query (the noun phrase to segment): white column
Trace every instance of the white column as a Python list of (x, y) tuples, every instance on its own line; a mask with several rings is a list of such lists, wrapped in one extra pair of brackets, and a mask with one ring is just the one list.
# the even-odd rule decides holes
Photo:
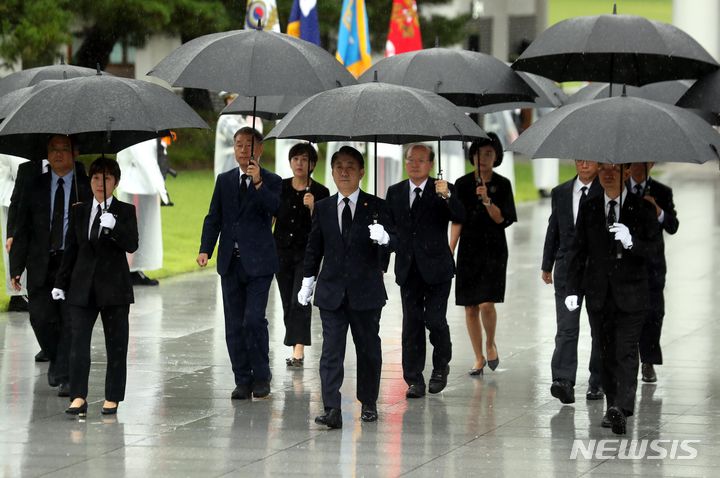
[(720, 0), (673, 0), (673, 24), (688, 33), (696, 40), (717, 60), (720, 56)]

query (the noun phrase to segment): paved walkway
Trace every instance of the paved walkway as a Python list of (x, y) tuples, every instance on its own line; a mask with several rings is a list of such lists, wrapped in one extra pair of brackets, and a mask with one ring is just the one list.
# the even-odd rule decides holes
[[(539, 264), (550, 201), (519, 206), (520, 222), (510, 229), (510, 262), (506, 303), (499, 307), (498, 344), (501, 368), (478, 379), (466, 375), (473, 362), (462, 309), (451, 305), (448, 315), (455, 349), (448, 386), (442, 394), (407, 402), (400, 364), (401, 305), (392, 275), (386, 277), (390, 300), (382, 315), (383, 362), (379, 423), (359, 423), (359, 404), (354, 400), (355, 360), (352, 346), (348, 346), (342, 430), (328, 431), (311, 421), (322, 410), (318, 369), (321, 333), (317, 311), (312, 328), (315, 345), (307, 350), (304, 371), (287, 371), (283, 363), (290, 351), (281, 344), (284, 332), (279, 297), (273, 285), (269, 308), (273, 381), (270, 399), (232, 402), (228, 397), (234, 386), (225, 346), (218, 277), (210, 271), (164, 280), (158, 288), (137, 288), (137, 303), (132, 307), (127, 398), (115, 419), (101, 418), (104, 369), (104, 344), (99, 322), (94, 337), (88, 420), (69, 419), (63, 412), (68, 403), (46, 385), (46, 365), (32, 362), (38, 349), (25, 313), (0, 314), (0, 476), (165, 476), (182, 477), (323, 475), (328, 476), (463, 476), (473, 474), (496, 476), (590, 476), (647, 475), (717, 476), (720, 454), (720, 378), (715, 351), (720, 340), (718, 313), (720, 274), (720, 174), (716, 165), (665, 167), (664, 180), (674, 188), (681, 226), (678, 234), (667, 239), (668, 277), (666, 292), (667, 314), (663, 337), (665, 365), (658, 367), (659, 382), (639, 386), (637, 414), (629, 422), (629, 439), (666, 440), (653, 445), (667, 451), (665, 459), (621, 460), (613, 450), (623, 446), (610, 431), (599, 427), (604, 404), (583, 400), (589, 345), (588, 327), (583, 323), (576, 404), (564, 407), (549, 395), (550, 359), (554, 344), (554, 306), (552, 289), (540, 281)], [(611, 439), (589, 459), (583, 455), (595, 440)], [(582, 449), (575, 460), (570, 458), (575, 438)], [(646, 455), (660, 455), (652, 447)]]

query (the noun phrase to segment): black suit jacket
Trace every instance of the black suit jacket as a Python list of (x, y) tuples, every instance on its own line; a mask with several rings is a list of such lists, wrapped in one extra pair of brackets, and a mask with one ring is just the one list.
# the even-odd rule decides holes
[(72, 305), (90, 306), (91, 291), (94, 295), (94, 305), (100, 307), (130, 304), (134, 302), (134, 297), (126, 254), (134, 252), (138, 247), (138, 233), (135, 207), (114, 198), (107, 210), (116, 217), (116, 224), (112, 230), (102, 229), (99, 239), (89, 240), (90, 218), (92, 205), (91, 201), (75, 205), (71, 217), (65, 250), (61, 266), (55, 281), (55, 287), (66, 291), (67, 302)]
[[(652, 196), (657, 204), (664, 212), (664, 221), (661, 223), (656, 223), (661, 231), (660, 237), (660, 247), (657, 255), (651, 258), (649, 262), (651, 283), (657, 281), (661, 281), (664, 285), (664, 280), (667, 268), (664, 251), (664, 235), (661, 233), (664, 231), (671, 235), (676, 233), (679, 227), (679, 222), (673, 199), (673, 193), (670, 187), (650, 177), (646, 183), (645, 195)], [(626, 187), (630, 188), (630, 182), (629, 180)]]
[[(387, 296), (383, 281), (384, 251), (388, 248), (393, 249), (396, 244), (396, 237), (387, 210), (385, 201), (375, 196), (360, 191), (351, 229), (349, 243), (345, 244), (342, 238), (338, 217), (337, 193), (315, 204), (304, 262), (304, 277), (318, 277), (314, 304), (322, 309), (335, 310), (339, 308), (346, 297), (351, 309), (360, 310), (378, 309), (384, 306)], [(380, 246), (370, 240), (368, 226), (376, 221), (384, 226), (391, 239), (387, 246)]]
[[(50, 249), (51, 173), (47, 172), (24, 178), (22, 183), (17, 212), (14, 221), (14, 237), (12, 247), (10, 251), (10, 270), (11, 278), (20, 275), (27, 268), (28, 289), (42, 286), (46, 280)], [(73, 180), (71, 188), (70, 206), (76, 202), (79, 197), (80, 202), (90, 200), (92, 196), (88, 178), (80, 162), (76, 162), (75, 172), (78, 181)], [(29, 175), (34, 174), (31, 169), (27, 169)], [(72, 207), (70, 207), (69, 215), (72, 219)], [(71, 229), (68, 224), (68, 236)]]
[[(546, 233), (541, 267), (542, 271), (551, 272), (556, 261), (562, 260), (566, 255), (571, 245), (575, 235), (575, 220), (573, 214), (573, 192), (577, 176), (572, 179), (561, 184), (551, 190), (551, 212)], [(587, 199), (603, 194), (603, 190), (596, 178), (591, 184), (587, 194)]]
[[(602, 308), (610, 289), (618, 307), (625, 312), (638, 312), (648, 308), (648, 283), (647, 260), (657, 254), (659, 246), (659, 233), (654, 207), (634, 194), (627, 194), (622, 206), (619, 222), (627, 226), (632, 236), (633, 246), (630, 250), (622, 249), (607, 231), (604, 198), (604, 194), (587, 200), (581, 207), (576, 226), (576, 234), (568, 255), (568, 270), (567, 295), (580, 295), (580, 290), (584, 291), (589, 311), (597, 311)], [(622, 258), (617, 258), (616, 253), (619, 247), (622, 251)]]
[(462, 223), (465, 218), (465, 210), (456, 193), (454, 186), (450, 184), (451, 197), (447, 200), (440, 198), (435, 192), (435, 178), (428, 178), (418, 208), (417, 217), (413, 218), (410, 213), (410, 182), (406, 180), (389, 187), (386, 197), (386, 201), (398, 241), (395, 253), (395, 273), (397, 285), (402, 285), (406, 282), (413, 258), (424, 282), (428, 284), (438, 284), (451, 280), (455, 272), (455, 265), (448, 241), (448, 222)]
[(211, 258), (219, 235), (217, 270), (221, 276), (226, 274), (229, 270), (235, 242), (242, 252), (240, 260), (247, 275), (256, 277), (274, 274), (278, 270), (279, 264), (274, 239), (272, 233), (272, 219), (279, 209), (282, 178), (261, 167), (263, 184), (258, 190), (251, 184), (243, 199), (240, 198), (240, 168), (235, 168), (218, 176), (207, 216), (204, 221), (201, 238), (200, 253), (207, 253)]

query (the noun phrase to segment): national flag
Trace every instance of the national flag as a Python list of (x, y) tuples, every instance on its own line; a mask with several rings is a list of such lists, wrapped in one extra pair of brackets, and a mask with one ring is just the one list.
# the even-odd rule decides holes
[(422, 45), (420, 28), (416, 0), (393, 0), (393, 3), (388, 38), (386, 44), (385, 56), (387, 57), (406, 52), (418, 50), (422, 49)]
[(367, 14), (364, 0), (343, 0), (338, 36), (338, 44), (336, 57), (354, 76), (358, 77), (371, 66), (372, 62), (370, 52), (370, 46)]
[(276, 0), (250, 0), (247, 4), (245, 28), (252, 29), (261, 29), (260, 25), (262, 26), (262, 30), (280, 32), (280, 28)]
[(316, 6), (318, 0), (294, 0), (289, 19), (287, 29), (287, 34), (297, 37), (317, 45), (320, 45), (320, 36), (318, 16)]

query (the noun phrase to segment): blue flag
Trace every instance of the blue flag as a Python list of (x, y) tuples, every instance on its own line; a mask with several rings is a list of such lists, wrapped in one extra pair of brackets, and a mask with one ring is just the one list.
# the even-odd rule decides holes
[(372, 63), (370, 52), (370, 47), (367, 14), (364, 0), (344, 0), (340, 20), (336, 58), (356, 77), (360, 76)]
[(287, 34), (294, 36), (315, 44), (320, 46), (320, 37), (319, 24), (317, 12), (317, 0), (294, 0), (289, 19), (287, 29)]

